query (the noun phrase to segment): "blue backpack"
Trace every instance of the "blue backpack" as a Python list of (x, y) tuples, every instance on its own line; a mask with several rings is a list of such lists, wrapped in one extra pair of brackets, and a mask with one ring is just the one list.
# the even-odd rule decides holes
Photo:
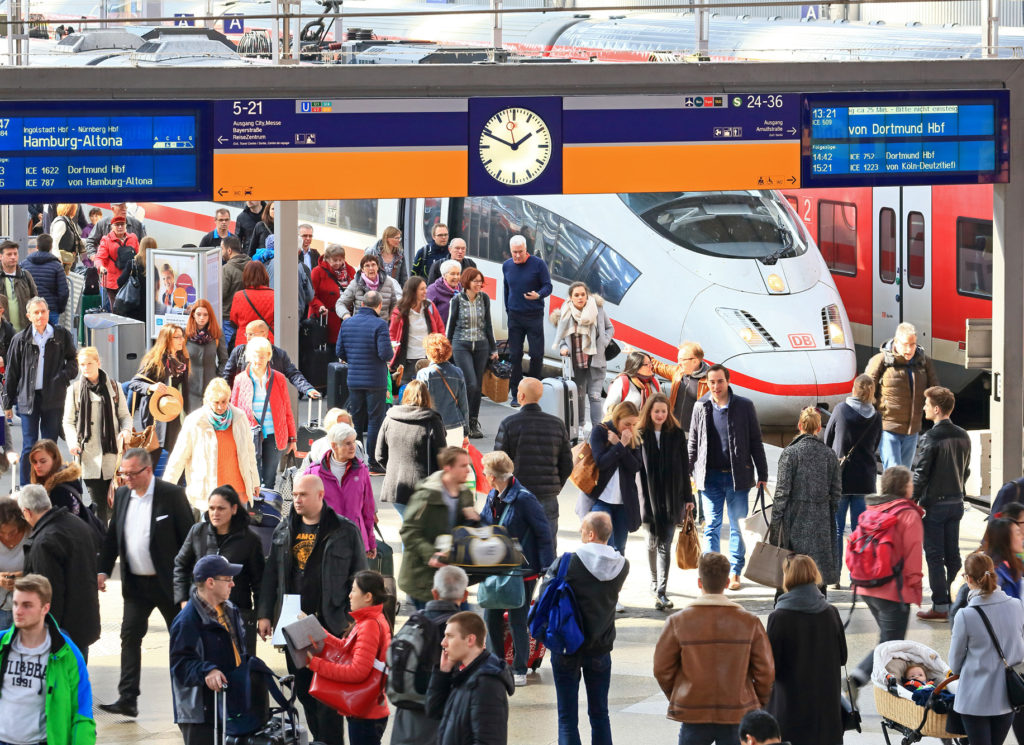
[(537, 601), (531, 609), (528, 620), (530, 634), (555, 654), (568, 655), (576, 653), (584, 642), (584, 635), (574, 592), (566, 577), (572, 554), (566, 553), (560, 557), (558, 571), (544, 586)]

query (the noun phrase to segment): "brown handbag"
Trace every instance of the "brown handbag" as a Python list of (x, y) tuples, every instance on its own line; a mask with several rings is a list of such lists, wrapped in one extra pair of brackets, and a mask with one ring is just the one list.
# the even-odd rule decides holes
[(700, 535), (692, 516), (689, 512), (684, 519), (677, 541), (676, 550), (676, 556), (677, 566), (682, 570), (696, 569), (701, 553)]
[(486, 369), (482, 378), (482, 393), (494, 402), (503, 404), (508, 401), (510, 386), (510, 382), (508, 378), (502, 378), (494, 374), (490, 369)]
[(572, 448), (573, 467), (568, 480), (585, 494), (590, 495), (597, 485), (599, 478), (599, 471), (589, 443), (585, 441)]
[[(162, 448), (153, 424), (146, 426), (142, 431), (134, 430), (134, 418), (136, 406), (139, 396), (135, 395), (133, 399), (131, 413), (133, 427), (129, 435), (118, 434), (119, 455), (123, 455), (127, 450), (135, 448), (142, 448), (151, 453)], [(146, 377), (141, 379), (151, 383)]]

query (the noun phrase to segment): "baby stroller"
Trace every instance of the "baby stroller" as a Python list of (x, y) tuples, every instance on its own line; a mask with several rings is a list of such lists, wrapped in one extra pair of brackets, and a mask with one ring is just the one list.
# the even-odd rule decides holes
[[(955, 695), (958, 675), (947, 676), (949, 666), (938, 654), (924, 644), (907, 640), (880, 643), (874, 650), (872, 677), (876, 707), (882, 718), (882, 731), (887, 745), (892, 745), (889, 734), (889, 729), (902, 735), (899, 745), (910, 745), (918, 742), (924, 737), (936, 737), (946, 744), (967, 743), (966, 736), (960, 733), (959, 718), (952, 710), (952, 704), (941, 700), (939, 694), (946, 689)], [(913, 701), (913, 693), (902, 685), (907, 669), (914, 664), (923, 667), (929, 680), (937, 681), (924, 707)]]

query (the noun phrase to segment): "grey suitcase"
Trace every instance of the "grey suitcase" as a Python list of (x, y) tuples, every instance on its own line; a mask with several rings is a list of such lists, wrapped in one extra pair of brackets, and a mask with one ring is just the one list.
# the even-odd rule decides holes
[(571, 364), (567, 356), (562, 358), (563, 369), (561, 377), (551, 377), (543, 379), (543, 393), (539, 403), (542, 410), (560, 418), (565, 425), (570, 441), (574, 444), (580, 440), (579, 403), (579, 392), (576, 384), (572, 377)]

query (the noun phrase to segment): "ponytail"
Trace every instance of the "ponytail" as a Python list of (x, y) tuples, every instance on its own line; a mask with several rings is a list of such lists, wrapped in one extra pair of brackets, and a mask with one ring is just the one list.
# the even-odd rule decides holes
[(986, 554), (980, 551), (976, 551), (968, 556), (964, 563), (965, 574), (975, 583), (983, 596), (988, 596), (998, 588), (998, 584), (992, 559)]

